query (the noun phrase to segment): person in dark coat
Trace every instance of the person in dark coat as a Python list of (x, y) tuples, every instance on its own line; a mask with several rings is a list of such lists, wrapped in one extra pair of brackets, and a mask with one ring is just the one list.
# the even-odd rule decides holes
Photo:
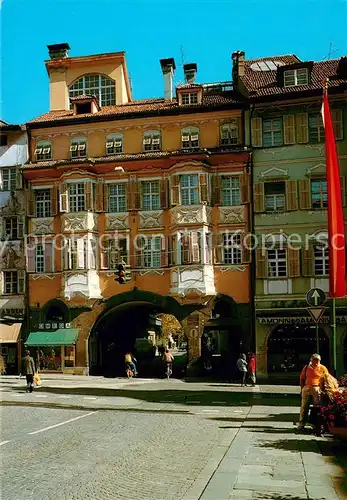
[(26, 392), (31, 392), (33, 391), (33, 387), (35, 370), (35, 364), (33, 359), (30, 354), (29, 350), (26, 351), (26, 355), (22, 360), (22, 374), (26, 376), (27, 387), (26, 388)]

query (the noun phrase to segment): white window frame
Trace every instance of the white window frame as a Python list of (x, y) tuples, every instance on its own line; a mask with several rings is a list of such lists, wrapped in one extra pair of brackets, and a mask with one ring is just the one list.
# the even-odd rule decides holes
[(50, 217), (51, 215), (51, 193), (50, 189), (38, 189), (40, 190), (35, 190), (35, 209), (36, 217), (41, 218)]
[(105, 147), (106, 149), (106, 155), (110, 155), (119, 154), (123, 153), (123, 134), (119, 133), (115, 133), (117, 134), (111, 134), (107, 136), (106, 141)]
[[(241, 205), (241, 190), (240, 177), (235, 175), (223, 175), (221, 181), (221, 196), (222, 206), (237, 206)], [(230, 185), (225, 185), (228, 183)]]
[[(19, 228), (18, 217), (14, 216), (7, 216), (3, 218), (4, 236), (10, 240), (18, 240), (19, 238)], [(9, 233), (8, 231), (9, 228)]]
[(315, 242), (313, 247), (314, 257), (314, 272), (315, 276), (325, 277), (329, 276), (329, 250), (328, 245), (323, 243), (319, 244), (320, 243)]
[[(310, 113), (308, 116), (308, 131), (309, 143), (315, 144), (324, 142), (325, 138), (325, 134), (322, 116), (321, 113)], [(312, 123), (313, 121), (317, 121), (316, 122), (313, 126)]]
[(45, 250), (44, 245), (45, 244), (41, 243), (35, 246), (35, 272), (38, 273), (44, 273), (45, 271)]
[[(180, 195), (181, 205), (187, 206), (190, 205), (195, 205), (199, 204), (199, 174), (182, 174), (179, 181)], [(186, 178), (188, 181), (187, 185), (183, 185), (183, 182)], [(196, 179), (196, 184), (192, 184), (192, 178)], [(188, 193), (185, 200), (185, 193)], [(188, 203), (185, 202), (188, 201)]]
[[(143, 211), (147, 211), (160, 210), (160, 185), (159, 181), (141, 181), (141, 206)], [(147, 192), (144, 191), (148, 188)]]
[[(18, 295), (19, 289), (18, 290), (19, 284), (19, 280), (18, 271), (9, 270), (5, 270), (4, 272), (3, 270), (3, 280), (4, 284), (3, 287), (4, 295)], [(7, 280), (8, 277), (10, 277), (10, 281)]]
[(228, 265), (240, 265), (242, 262), (242, 234), (235, 232), (237, 233), (223, 233), (223, 243), (222, 252), (223, 252), (222, 256), (223, 264)]
[(128, 254), (128, 242), (127, 238), (123, 238), (113, 238), (109, 240), (108, 245), (108, 255), (109, 269), (116, 269), (120, 262), (125, 262), (125, 264), (128, 264), (129, 257)]
[(182, 100), (181, 98), (182, 105), (191, 105), (198, 104), (198, 92), (185, 92), (181, 94)]
[(237, 120), (235, 120), (235, 121), (227, 123), (222, 124), (220, 127), (220, 145), (222, 146), (226, 146), (237, 145), (240, 143), (239, 132), (239, 125)]
[(143, 150), (144, 152), (153, 151), (161, 151), (161, 131), (159, 130), (152, 130), (150, 131), (145, 131), (143, 134)]
[(290, 87), (302, 85), (307, 85), (308, 83), (308, 69), (306, 68), (300, 68), (296, 69), (288, 70), (284, 71), (284, 86), (286, 87)]
[(198, 127), (186, 127), (181, 130), (181, 134), (182, 146), (183, 149), (199, 149), (200, 147), (200, 131)]
[(141, 249), (140, 253), (141, 259), (141, 268), (161, 268), (161, 244), (162, 239), (161, 236), (155, 235), (150, 235), (145, 238), (145, 246)]
[[(116, 82), (108, 76), (99, 74), (86, 74), (76, 80), (69, 88), (69, 98), (84, 95), (95, 95), (101, 108), (102, 106), (116, 105)], [(94, 84), (93, 86), (89, 80), (94, 80)]]
[(267, 275), (268, 279), (287, 279), (288, 275), (288, 271), (287, 250), (284, 248), (275, 248), (273, 249), (267, 249)]
[[(328, 201), (327, 180), (322, 178), (320, 179), (311, 179), (310, 182), (311, 209), (315, 210), (326, 210), (328, 206)], [(319, 206), (315, 206), (314, 203), (314, 196), (316, 195), (319, 194)], [(313, 187), (315, 183), (320, 183), (320, 188), (318, 192), (318, 190), (314, 190)], [(325, 186), (324, 190), (323, 186)]]
[(1, 168), (0, 166), (0, 182), (1, 190), (4, 191), (12, 191), (16, 189), (17, 183), (17, 171), (15, 167), (5, 168)]
[(70, 151), (70, 157), (73, 158), (85, 158), (87, 155), (87, 139), (83, 137), (79, 137), (81, 138), (74, 138), (71, 140)]
[(51, 160), (52, 158), (52, 146), (51, 141), (43, 140), (39, 141), (37, 141), (36, 146), (35, 153), (37, 162), (38, 161)]
[(109, 184), (108, 188), (109, 190), (108, 195), (109, 193), (109, 213), (121, 213), (127, 211), (127, 200), (126, 183), (116, 183), (114, 184)]
[(70, 212), (82, 212), (86, 211), (86, 200), (85, 183), (81, 182), (75, 183), (68, 183), (67, 186), (68, 191), (69, 209)]
[[(284, 142), (283, 133), (283, 121), (282, 117), (277, 117), (275, 118), (267, 118), (262, 120), (262, 135), (263, 147), (274, 147), (283, 146)], [(280, 142), (276, 143), (275, 137), (278, 132), (280, 132), (281, 138)], [(270, 130), (265, 130), (268, 123), (272, 123), (271, 124)], [(274, 127), (274, 122), (278, 122), (279, 126), (278, 128)], [(270, 138), (270, 143), (267, 142), (266, 138)]]

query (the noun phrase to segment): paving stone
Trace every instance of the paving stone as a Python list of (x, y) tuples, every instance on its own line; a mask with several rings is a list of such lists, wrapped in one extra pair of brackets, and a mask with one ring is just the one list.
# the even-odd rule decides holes
[(334, 488), (325, 487), (321, 485), (318, 486), (314, 485), (307, 485), (307, 490), (309, 499), (312, 500), (340, 500)]

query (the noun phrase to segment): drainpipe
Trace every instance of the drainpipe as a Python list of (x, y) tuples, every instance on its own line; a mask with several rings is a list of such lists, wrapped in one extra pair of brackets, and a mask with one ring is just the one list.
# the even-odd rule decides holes
[[(21, 348), (25, 347), (24, 346), (24, 338), (27, 339), (30, 331), (30, 317), (29, 294), (29, 282), (27, 270), (26, 254), (28, 231), (28, 218), (26, 215), (25, 220), (23, 244), (24, 257), (25, 261), (25, 285), (24, 308), (24, 318), (23, 325), (24, 327), (21, 331)], [(26, 126), (28, 146), (28, 161), (32, 160), (31, 159), (30, 146), (31, 140), (30, 127)], [(24, 178), (23, 174), (22, 184), (22, 188), (24, 191), (24, 200), (25, 206), (27, 202), (27, 183)], [(27, 212), (26, 205), (25, 207), (24, 207), (26, 214)], [(19, 350), (22, 351), (22, 349)]]
[[(251, 258), (250, 281), (249, 279), (250, 287), (251, 309), (251, 327), (253, 352), (256, 353), (256, 325), (255, 302), (256, 273), (256, 250), (254, 247), (252, 250)], [(254, 232), (254, 197), (253, 188), (254, 182), (253, 159), (253, 151), (251, 151), (249, 159), (250, 179), (250, 203), (249, 207), (250, 212), (249, 215), (250, 231), (253, 236)], [(253, 116), (254, 110), (255, 105), (253, 103), (249, 116), (249, 132), (250, 148), (252, 143), (251, 122)]]

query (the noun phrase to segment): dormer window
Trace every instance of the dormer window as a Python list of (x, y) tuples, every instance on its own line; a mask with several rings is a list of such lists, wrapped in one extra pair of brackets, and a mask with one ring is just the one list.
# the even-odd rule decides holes
[(288, 70), (284, 71), (284, 85), (285, 87), (289, 87), (303, 85), (307, 85), (308, 83), (308, 69), (306, 68), (297, 68), (299, 69)]
[(123, 134), (112, 134), (107, 136), (106, 141), (106, 154), (109, 155), (119, 154), (123, 152)]
[(156, 130), (152, 131), (148, 131), (144, 132), (143, 137), (143, 150), (146, 151), (160, 151), (161, 149), (161, 135), (160, 131)]
[(87, 153), (87, 143), (86, 138), (76, 138), (72, 140), (70, 147), (70, 154), (71, 158), (77, 158), (86, 157)]
[(182, 138), (182, 148), (185, 149), (195, 149), (199, 148), (199, 128), (195, 127), (188, 127), (190, 128), (186, 128), (182, 129), (181, 140)]
[(81, 103), (76, 103), (76, 114), (88, 114), (92, 113), (92, 103), (90, 102), (79, 102)]
[(37, 162), (38, 161), (47, 160), (49, 160), (52, 158), (51, 149), (51, 142), (49, 141), (38, 141), (36, 145), (35, 153)]
[(182, 105), (190, 105), (197, 104), (198, 102), (198, 92), (192, 92), (188, 93), (183, 93), (182, 96)]

